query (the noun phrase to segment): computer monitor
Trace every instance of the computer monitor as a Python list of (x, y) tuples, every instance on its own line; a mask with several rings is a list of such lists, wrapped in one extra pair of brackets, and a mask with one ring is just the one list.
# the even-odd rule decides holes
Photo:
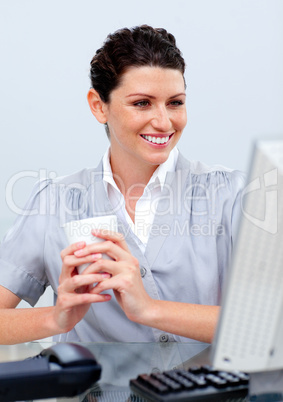
[(212, 347), (212, 363), (216, 368), (224, 370), (239, 370), (249, 372), (265, 371), (283, 368), (283, 139), (271, 141), (257, 141), (255, 144), (249, 178), (242, 194), (242, 214), (230, 269), (227, 276), (222, 303), (221, 311), (215, 338)]

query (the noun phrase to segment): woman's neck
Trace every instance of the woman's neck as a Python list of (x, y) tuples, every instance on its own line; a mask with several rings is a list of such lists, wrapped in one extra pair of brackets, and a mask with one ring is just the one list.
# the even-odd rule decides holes
[(110, 163), (114, 180), (122, 194), (124, 198), (125, 202), (125, 207), (132, 221), (135, 222), (135, 212), (136, 204), (139, 199), (143, 195), (144, 189), (148, 183), (152, 175), (158, 166), (142, 164), (139, 164), (136, 160), (134, 164), (128, 163), (124, 160), (118, 159), (118, 163), (116, 164), (115, 158), (111, 157), (110, 153)]
[(138, 194), (142, 195), (144, 189), (148, 183), (155, 170), (157, 169), (158, 165), (140, 164), (135, 160), (134, 165), (120, 159), (116, 162), (115, 158), (111, 157), (110, 153), (110, 163), (114, 180), (116, 183), (119, 189), (124, 196), (130, 192), (138, 197)]

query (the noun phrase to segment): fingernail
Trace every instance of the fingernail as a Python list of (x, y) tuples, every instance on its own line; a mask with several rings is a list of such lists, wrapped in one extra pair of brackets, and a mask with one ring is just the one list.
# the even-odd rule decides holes
[(111, 275), (107, 273), (103, 273), (102, 276), (104, 278), (110, 278), (111, 276)]
[(83, 241), (79, 242), (75, 245), (79, 248), (84, 247), (85, 246), (85, 242)]
[(83, 249), (81, 249), (76, 251), (75, 250), (74, 255), (79, 256), (81, 256), (83, 253), (84, 252)]
[(97, 260), (101, 258), (102, 258), (102, 254), (100, 253), (95, 253), (97, 254), (92, 254), (92, 258), (93, 260)]

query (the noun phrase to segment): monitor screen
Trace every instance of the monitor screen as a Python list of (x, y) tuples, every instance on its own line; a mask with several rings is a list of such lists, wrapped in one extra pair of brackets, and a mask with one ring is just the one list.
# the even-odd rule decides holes
[(248, 372), (253, 372), (272, 369), (283, 368), (283, 139), (272, 141), (257, 141), (255, 145), (251, 165), (250, 174), (242, 194), (242, 214), (229, 272), (227, 276), (219, 322), (212, 348), (212, 362), (215, 367), (224, 370), (240, 370)]

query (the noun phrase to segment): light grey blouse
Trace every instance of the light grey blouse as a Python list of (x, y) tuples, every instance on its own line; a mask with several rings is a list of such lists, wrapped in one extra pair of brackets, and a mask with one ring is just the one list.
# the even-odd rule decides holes
[[(223, 282), (230, 260), (235, 232), (240, 212), (240, 198), (245, 178), (241, 172), (217, 166), (209, 167), (199, 162), (189, 162), (180, 153), (175, 172), (168, 172), (144, 255), (139, 246), (140, 240), (125, 223), (118, 220), (118, 230), (123, 234), (132, 253), (138, 259), (145, 289), (152, 298), (173, 301), (211, 305), (220, 305)], [(72, 175), (54, 179), (47, 179), (37, 183), (25, 208), (25, 215), (18, 217), (14, 225), (4, 238), (0, 248), (0, 284), (28, 302), (33, 306), (49, 285), (53, 288), (55, 301), (62, 263), (59, 252), (68, 245), (62, 226), (68, 221), (115, 213), (115, 206), (110, 204), (103, 182), (102, 161), (96, 169), (85, 169)], [(112, 294), (112, 300), (108, 302), (93, 304), (84, 318), (68, 333), (55, 338), (60, 341), (109, 342), (121, 342), (188, 341), (188, 339), (129, 321), (120, 307), (111, 291), (106, 292)]]

